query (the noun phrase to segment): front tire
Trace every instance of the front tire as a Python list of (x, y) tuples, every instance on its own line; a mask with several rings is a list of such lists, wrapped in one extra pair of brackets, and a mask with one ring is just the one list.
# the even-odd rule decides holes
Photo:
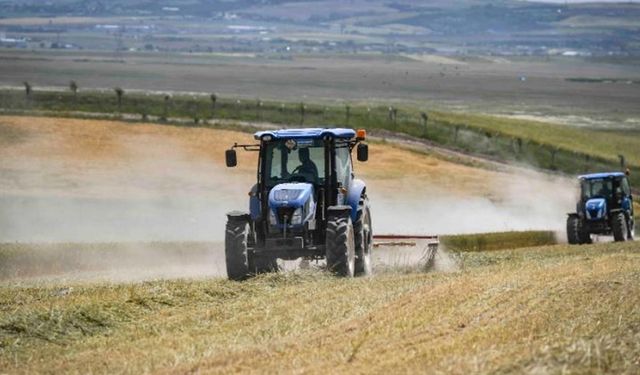
[(581, 243), (580, 228), (580, 219), (575, 216), (568, 216), (566, 227), (568, 243), (573, 245)]
[(624, 213), (620, 212), (613, 217), (612, 222), (612, 229), (615, 242), (622, 242), (628, 240), (629, 230), (626, 219)]
[(366, 197), (360, 205), (361, 206), (358, 211), (356, 220), (354, 224), (355, 246), (355, 276), (369, 276), (372, 272), (371, 258), (372, 240), (371, 216), (367, 198)]
[(578, 216), (572, 215), (567, 218), (567, 223), (566, 227), (568, 243), (571, 244), (588, 244), (592, 243), (591, 235), (585, 227), (583, 222)]
[(225, 244), (225, 254), (227, 274), (229, 279), (237, 281), (247, 279), (250, 275), (250, 263), (248, 249), (250, 230), (249, 222), (236, 220), (229, 220), (226, 225)]
[(347, 215), (331, 218), (327, 221), (326, 238), (326, 261), (328, 270), (339, 276), (346, 277), (353, 277), (355, 272), (355, 251), (354, 230), (350, 216), (347, 212)]

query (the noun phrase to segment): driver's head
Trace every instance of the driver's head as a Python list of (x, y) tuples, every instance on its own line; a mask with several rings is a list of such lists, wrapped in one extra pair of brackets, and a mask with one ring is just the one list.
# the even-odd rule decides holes
[(307, 148), (300, 148), (298, 152), (299, 158), (302, 163), (306, 163), (306, 162), (310, 161), (309, 149)]

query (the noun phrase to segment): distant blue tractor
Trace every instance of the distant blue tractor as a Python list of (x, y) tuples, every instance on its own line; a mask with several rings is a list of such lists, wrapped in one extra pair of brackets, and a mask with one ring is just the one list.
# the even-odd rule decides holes
[(584, 175), (579, 177), (581, 189), (581, 197), (575, 213), (570, 213), (567, 219), (567, 235), (569, 244), (584, 244), (592, 242), (591, 234), (613, 235), (615, 241), (625, 241), (633, 239), (635, 228), (633, 206), (633, 199), (627, 174), (619, 172), (599, 173)]
[(371, 255), (372, 241), (371, 216), (365, 182), (354, 178), (351, 151), (356, 148), (358, 161), (367, 161), (368, 153), (364, 130), (307, 128), (256, 132), (254, 138), (260, 143), (248, 145), (236, 144), (226, 152), (226, 165), (231, 168), (237, 165), (236, 148), (259, 152), (257, 182), (250, 190), (249, 212), (232, 212), (227, 214), (225, 244), (226, 264), (228, 277), (233, 280), (242, 280), (258, 273), (277, 271), (277, 259), (292, 260), (302, 258), (309, 260), (325, 259), (329, 270), (341, 276), (349, 277), (369, 274), (371, 270)]

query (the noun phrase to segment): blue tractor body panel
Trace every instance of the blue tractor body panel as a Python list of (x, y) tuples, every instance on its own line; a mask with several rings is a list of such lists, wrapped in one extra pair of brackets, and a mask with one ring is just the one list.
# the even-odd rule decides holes
[(355, 137), (356, 134), (354, 130), (343, 128), (305, 128), (301, 129), (287, 129), (277, 130), (261, 131), (254, 133), (254, 139), (259, 140), (266, 136), (270, 136), (272, 140), (281, 139), (317, 138), (322, 138), (327, 135), (329, 135), (335, 138), (342, 138), (349, 139)]
[(251, 219), (255, 221), (259, 219), (261, 216), (261, 203), (256, 193), (250, 196), (250, 213)]

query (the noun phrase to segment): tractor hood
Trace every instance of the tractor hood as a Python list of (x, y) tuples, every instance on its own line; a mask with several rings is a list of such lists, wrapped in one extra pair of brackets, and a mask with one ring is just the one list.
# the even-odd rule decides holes
[(269, 206), (272, 208), (285, 207), (298, 208), (305, 204), (312, 195), (313, 191), (313, 185), (308, 183), (284, 183), (276, 186), (269, 192)]
[(314, 218), (316, 206), (313, 196), (314, 189), (312, 184), (306, 183), (284, 183), (276, 186), (269, 192), (269, 221), (272, 226), (276, 226), (281, 229), (285, 227), (301, 228), (308, 222)]
[(586, 217), (590, 220), (596, 220), (601, 219), (605, 216), (606, 210), (606, 200), (603, 198), (594, 198), (587, 201), (585, 205)]

